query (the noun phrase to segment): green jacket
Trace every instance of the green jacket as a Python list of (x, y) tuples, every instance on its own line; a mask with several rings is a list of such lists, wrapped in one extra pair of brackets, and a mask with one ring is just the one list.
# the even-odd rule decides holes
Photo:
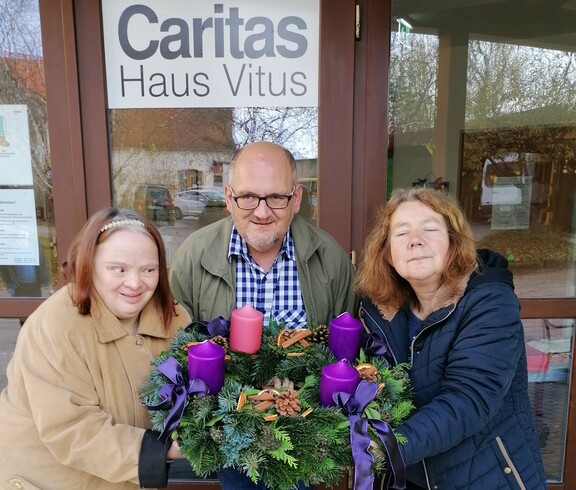
[[(230, 216), (194, 232), (186, 239), (175, 254), (170, 267), (170, 283), (174, 297), (187, 309), (194, 320), (208, 321), (221, 316), (228, 320), (231, 313), (236, 307), (235, 283), (236, 277), (234, 260), (230, 263), (227, 258), (233, 222)], [(330, 319), (346, 311), (356, 316), (358, 303), (353, 288), (354, 270), (349, 256), (335, 240), (326, 232), (314, 226), (299, 216), (295, 216), (290, 227), (296, 251), (298, 273), (309, 325), (328, 324)]]

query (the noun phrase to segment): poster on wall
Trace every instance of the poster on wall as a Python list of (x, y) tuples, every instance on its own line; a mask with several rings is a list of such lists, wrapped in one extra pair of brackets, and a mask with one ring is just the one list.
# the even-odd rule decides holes
[(316, 107), (318, 100), (319, 0), (272, 1), (268, 0), (235, 0), (228, 2), (208, 2), (204, 0), (165, 0), (161, 2), (149, 0), (102, 0), (102, 6), (107, 82), (108, 103), (109, 109), (136, 108), (263, 107)]
[(33, 186), (32, 163), (30, 149), (28, 119), (27, 109), (26, 105), (13, 104), (15, 105), (0, 105), (0, 185), (5, 186)]
[(0, 265), (39, 265), (39, 253), (37, 224), (36, 219), (34, 193), (33, 189), (0, 189)]

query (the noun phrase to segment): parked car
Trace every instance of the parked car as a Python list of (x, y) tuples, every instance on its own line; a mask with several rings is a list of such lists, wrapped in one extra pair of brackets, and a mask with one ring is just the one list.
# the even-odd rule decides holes
[(178, 220), (185, 216), (193, 216), (201, 214), (207, 211), (206, 208), (215, 207), (225, 207), (225, 201), (224, 194), (221, 190), (213, 189), (188, 189), (177, 194), (175, 201), (175, 215)]
[(204, 212), (206, 205), (205, 199), (195, 191), (184, 191), (177, 193), (175, 200), (175, 215), (176, 219), (181, 219), (185, 216), (196, 216)]
[(224, 193), (222, 189), (217, 187), (201, 187), (194, 189), (190, 189), (198, 192), (202, 196), (206, 199), (206, 206), (220, 206), (222, 207), (226, 205)]
[(137, 186), (133, 199), (133, 209), (147, 218), (153, 221), (166, 221), (170, 223), (174, 222), (174, 201), (168, 187), (152, 184), (142, 184)]

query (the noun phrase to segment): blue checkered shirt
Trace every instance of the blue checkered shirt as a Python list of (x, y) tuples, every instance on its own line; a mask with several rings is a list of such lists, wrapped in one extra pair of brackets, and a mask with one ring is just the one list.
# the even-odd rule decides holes
[(296, 328), (305, 326), (307, 321), (305, 307), (299, 281), (293, 240), (289, 229), (285, 236), (280, 250), (270, 270), (266, 272), (253, 260), (245, 241), (239, 234), (235, 226), (233, 226), (227, 259), (231, 262), (236, 258), (236, 308), (249, 304), (264, 314), (264, 323), (268, 324), (271, 319), (279, 323), (284, 323), (287, 328)]

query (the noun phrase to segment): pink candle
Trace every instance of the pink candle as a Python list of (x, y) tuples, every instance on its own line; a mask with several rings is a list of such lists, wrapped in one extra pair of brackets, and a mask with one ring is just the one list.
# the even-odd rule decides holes
[(244, 352), (249, 354), (253, 354), (259, 350), (261, 343), (263, 323), (263, 314), (255, 309), (250, 305), (244, 305), (243, 307), (232, 311), (230, 321), (230, 330), (229, 345), (231, 350), (239, 352)]
[(330, 350), (338, 360), (345, 359), (353, 363), (359, 354), (362, 334), (362, 323), (346, 312), (332, 319), (329, 326), (328, 345)]
[(343, 360), (326, 366), (322, 369), (319, 393), (321, 405), (327, 407), (336, 405), (332, 395), (337, 392), (343, 392), (353, 394), (359, 381), (360, 377), (359, 371)]
[(224, 384), (225, 360), (225, 349), (207, 340), (203, 342), (189, 347), (188, 352), (188, 368), (189, 378), (197, 378), (202, 380), (208, 385), (210, 394), (214, 394), (218, 393)]

